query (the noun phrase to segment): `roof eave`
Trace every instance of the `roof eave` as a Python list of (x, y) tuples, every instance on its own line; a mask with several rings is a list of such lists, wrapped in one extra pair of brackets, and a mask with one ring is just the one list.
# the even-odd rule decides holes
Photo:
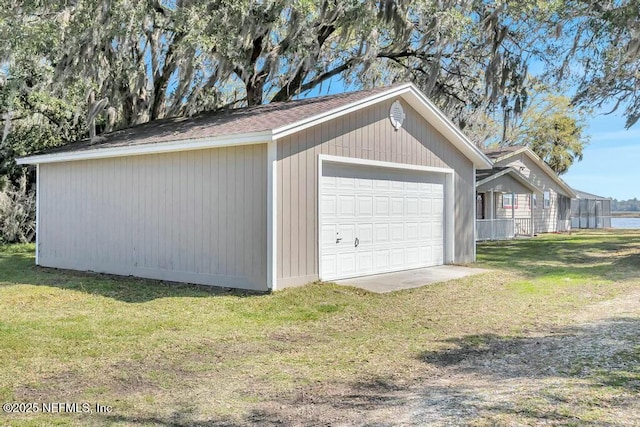
[(212, 148), (219, 148), (231, 146), (249, 145), (270, 142), (273, 138), (271, 131), (258, 132), (197, 139), (190, 139), (138, 145), (128, 145), (120, 147), (100, 148), (94, 149), (37, 155), (17, 158), (16, 161), (19, 165), (53, 163), (72, 161), (87, 160), (141, 155), (156, 154)]
[(512, 175), (514, 179), (527, 188), (535, 192), (541, 192), (542, 190), (529, 181), (527, 178), (514, 169), (509, 167), (509, 168), (505, 170), (490, 176), (476, 183), (476, 187), (483, 185), (505, 175)]

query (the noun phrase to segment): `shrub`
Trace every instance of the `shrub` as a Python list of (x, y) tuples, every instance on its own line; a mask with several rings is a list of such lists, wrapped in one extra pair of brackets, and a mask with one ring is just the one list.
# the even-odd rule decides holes
[(9, 182), (0, 183), (0, 242), (7, 243), (23, 243), (32, 242), (35, 237), (35, 212), (36, 204), (34, 191), (29, 189), (27, 178), (25, 174), (17, 180), (16, 184)]

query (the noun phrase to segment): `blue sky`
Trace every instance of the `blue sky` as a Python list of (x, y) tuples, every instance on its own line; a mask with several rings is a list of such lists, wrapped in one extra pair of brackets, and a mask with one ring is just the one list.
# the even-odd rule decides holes
[(625, 200), (634, 198), (640, 198), (640, 122), (625, 131), (625, 120), (619, 112), (608, 115), (599, 115), (590, 120), (590, 124), (586, 131), (591, 137), (590, 144), (584, 149), (584, 159), (580, 162), (574, 164), (562, 178), (571, 186), (577, 189), (602, 196)]

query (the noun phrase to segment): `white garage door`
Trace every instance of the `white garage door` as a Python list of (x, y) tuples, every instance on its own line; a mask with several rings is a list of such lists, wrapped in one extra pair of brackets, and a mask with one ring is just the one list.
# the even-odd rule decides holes
[(353, 277), (444, 264), (444, 174), (350, 165), (325, 162), (323, 166), (320, 188), (320, 199), (321, 278), (325, 280)]

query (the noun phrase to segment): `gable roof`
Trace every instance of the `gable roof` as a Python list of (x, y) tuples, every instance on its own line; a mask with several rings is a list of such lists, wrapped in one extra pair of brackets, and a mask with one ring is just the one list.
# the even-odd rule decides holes
[(93, 140), (84, 140), (30, 156), (17, 159), (18, 164), (33, 164), (136, 155), (258, 143), (266, 143), (391, 98), (400, 97), (410, 105), (478, 167), (490, 167), (491, 161), (434, 105), (411, 82), (397, 85), (360, 91), (222, 111), (206, 112), (190, 117), (162, 119), (101, 135)]
[(494, 167), (493, 169), (479, 170), (476, 173), (476, 188), (500, 177), (508, 174), (518, 182), (527, 188), (534, 192), (541, 192), (542, 190), (529, 181), (527, 178), (515, 169), (506, 165), (505, 167)]
[(539, 156), (526, 146), (512, 146), (510, 147), (503, 147), (495, 149), (486, 149), (482, 151), (495, 163), (514, 157), (520, 154), (525, 154), (562, 189), (567, 197), (574, 198), (575, 194), (574, 190), (559, 177)]
[(575, 194), (575, 198), (581, 199), (604, 200), (611, 200), (611, 198), (607, 197), (600, 196), (582, 191), (574, 189)]

